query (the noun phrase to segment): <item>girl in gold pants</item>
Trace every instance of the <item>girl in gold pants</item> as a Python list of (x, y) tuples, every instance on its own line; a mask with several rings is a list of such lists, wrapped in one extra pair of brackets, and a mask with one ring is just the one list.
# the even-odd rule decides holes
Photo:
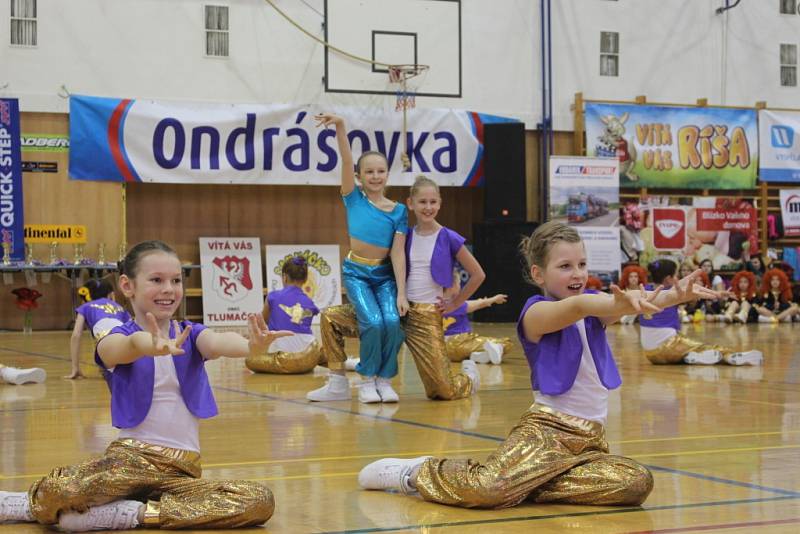
[(279, 290), (270, 292), (265, 300), (262, 315), (269, 329), (290, 331), (294, 334), (277, 340), (270, 346), (270, 352), (247, 357), (244, 364), (251, 370), (259, 373), (296, 374), (309, 372), (318, 364), (324, 362), (321, 348), (314, 338), (311, 328), (313, 317), (319, 313), (319, 309), (303, 290), (308, 278), (308, 266), (304, 257), (295, 255), (290, 258), (284, 259), (281, 267), (283, 288)]
[(451, 362), (460, 362), (468, 358), (478, 363), (487, 363), (500, 364), (504, 355), (510, 351), (513, 345), (510, 338), (496, 338), (479, 335), (473, 331), (468, 317), (469, 313), (497, 304), (502, 304), (506, 302), (507, 296), (503, 294), (498, 294), (491, 297), (468, 300), (452, 312), (443, 316), (447, 354)]
[(625, 292), (612, 285), (613, 295), (584, 291), (588, 275), (585, 250), (577, 230), (562, 223), (551, 221), (540, 226), (520, 247), (530, 267), (526, 273), (545, 293), (529, 298), (523, 309), (518, 325), (518, 334), (532, 373), (532, 383), (537, 402), (527, 411), (502, 444), (482, 463), (471, 460), (424, 457), (407, 460), (388, 458), (367, 465), (359, 474), (359, 484), (366, 489), (396, 489), (406, 493), (417, 491), (425, 500), (463, 507), (501, 508), (516, 505), (527, 499), (534, 502), (603, 505), (639, 505), (646, 499), (653, 487), (653, 478), (648, 469), (631, 459), (610, 454), (604, 435), (604, 425), (608, 411), (608, 392), (622, 383), (605, 335), (605, 325), (627, 314), (660, 311), (660, 307), (678, 304), (701, 296), (716, 295), (693, 283), (696, 273), (680, 281), (672, 290), (650, 293), (637, 290)]
[(201, 480), (199, 444), (199, 420), (215, 416), (218, 411), (205, 368), (206, 362), (223, 356), (243, 358), (260, 354), (277, 338), (289, 336), (291, 332), (269, 331), (263, 319), (254, 315), (249, 318), (249, 340), (235, 332), (217, 333), (199, 324), (170, 320), (183, 299), (182, 266), (174, 250), (160, 240), (136, 244), (121, 262), (120, 289), (130, 301), (135, 318), (114, 328), (96, 344), (95, 360), (104, 370), (111, 394), (111, 423), (121, 431), (101, 457), (56, 469), (34, 483), (27, 492), (0, 492), (0, 521), (35, 521), (69, 531), (124, 530), (142, 526), (170, 529), (191, 528), (218, 529), (261, 525), (271, 517), (275, 503), (270, 489), (251, 481)]

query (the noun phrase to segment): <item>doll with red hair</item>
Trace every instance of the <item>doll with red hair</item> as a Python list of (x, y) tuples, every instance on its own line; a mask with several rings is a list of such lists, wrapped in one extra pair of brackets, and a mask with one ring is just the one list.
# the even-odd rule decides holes
[(800, 307), (792, 301), (792, 288), (786, 273), (780, 269), (774, 268), (767, 271), (763, 276), (762, 281), (760, 302), (754, 306), (759, 315), (758, 320), (762, 322), (790, 322), (794, 316), (800, 314)]
[(758, 321), (758, 313), (754, 306), (760, 303), (757, 293), (758, 290), (755, 275), (751, 272), (747, 271), (739, 271), (734, 275), (729, 293), (730, 299), (724, 313), (724, 318), (726, 322), (736, 322), (745, 323)]
[[(647, 284), (647, 272), (644, 268), (637, 264), (629, 264), (624, 267), (620, 277), (619, 285), (621, 289), (639, 289), (640, 285)], [(637, 315), (625, 315), (620, 318), (621, 324), (632, 324), (636, 321)]]
[(588, 276), (587, 281), (585, 287), (587, 289), (592, 289), (598, 291), (603, 291), (603, 282), (599, 278), (592, 276)]

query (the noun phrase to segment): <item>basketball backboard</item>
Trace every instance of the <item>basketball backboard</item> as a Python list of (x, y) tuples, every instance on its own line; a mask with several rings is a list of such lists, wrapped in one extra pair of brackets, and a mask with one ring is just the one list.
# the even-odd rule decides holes
[[(423, 84), (417, 92), (417, 96), (461, 97), (462, 76), (461, 67), (461, 1), (456, 0), (325, 0), (325, 40), (332, 45), (354, 55), (387, 64), (425, 64), (430, 66)], [(325, 53), (325, 91), (330, 92), (375, 94), (395, 94), (396, 88), (389, 84), (387, 67), (360, 62), (326, 48)]]

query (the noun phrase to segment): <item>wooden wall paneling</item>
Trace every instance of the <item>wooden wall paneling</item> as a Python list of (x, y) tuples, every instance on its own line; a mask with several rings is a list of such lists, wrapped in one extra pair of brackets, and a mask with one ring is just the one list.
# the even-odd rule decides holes
[[(68, 180), (69, 152), (22, 152), (23, 161), (57, 162), (58, 173), (23, 173), (24, 211), (26, 224), (79, 224), (87, 226), (87, 242), (84, 252), (86, 257), (96, 258), (99, 243), (106, 243), (106, 259), (110, 261), (116, 260), (122, 237), (121, 232), (122, 210), (121, 185), (117, 183)], [(73, 316), (69, 282), (53, 275), (50, 284), (45, 284), (39, 274), (36, 289), (45, 295), (39, 300), (40, 308), (34, 312), (34, 329), (65, 329)], [(69, 134), (68, 114), (58, 113), (42, 113), (22, 112), (21, 117), (21, 133), (26, 134)], [(11, 285), (2, 285), (0, 291), (0, 329), (18, 329), (22, 327), (22, 313), (14, 306), (15, 299), (10, 293), (11, 289), (28, 285), (22, 274), (16, 274)], [(41, 261), (49, 260), (49, 247), (45, 244), (36, 244), (33, 249), (34, 257)], [(74, 258), (72, 245), (61, 245), (58, 250), (59, 256), (70, 261)]]

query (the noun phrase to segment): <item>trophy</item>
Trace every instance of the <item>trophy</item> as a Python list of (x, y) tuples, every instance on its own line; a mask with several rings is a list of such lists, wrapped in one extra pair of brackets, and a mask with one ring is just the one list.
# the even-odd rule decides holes
[(84, 248), (84, 244), (74, 244), (74, 265), (78, 265), (82, 262), (83, 258)]
[(105, 243), (100, 242), (98, 246), (98, 253), (97, 264), (99, 265), (103, 265), (106, 263), (105, 258)]
[(51, 265), (57, 263), (58, 259), (57, 257), (58, 243), (58, 242), (53, 241), (49, 246), (50, 250), (49, 257), (49, 262)]
[(3, 254), (3, 258), (2, 263), (7, 266), (11, 264), (11, 243), (7, 241), (2, 242)]
[(33, 249), (33, 245), (29, 243), (25, 243), (25, 263), (30, 266), (34, 264)]

